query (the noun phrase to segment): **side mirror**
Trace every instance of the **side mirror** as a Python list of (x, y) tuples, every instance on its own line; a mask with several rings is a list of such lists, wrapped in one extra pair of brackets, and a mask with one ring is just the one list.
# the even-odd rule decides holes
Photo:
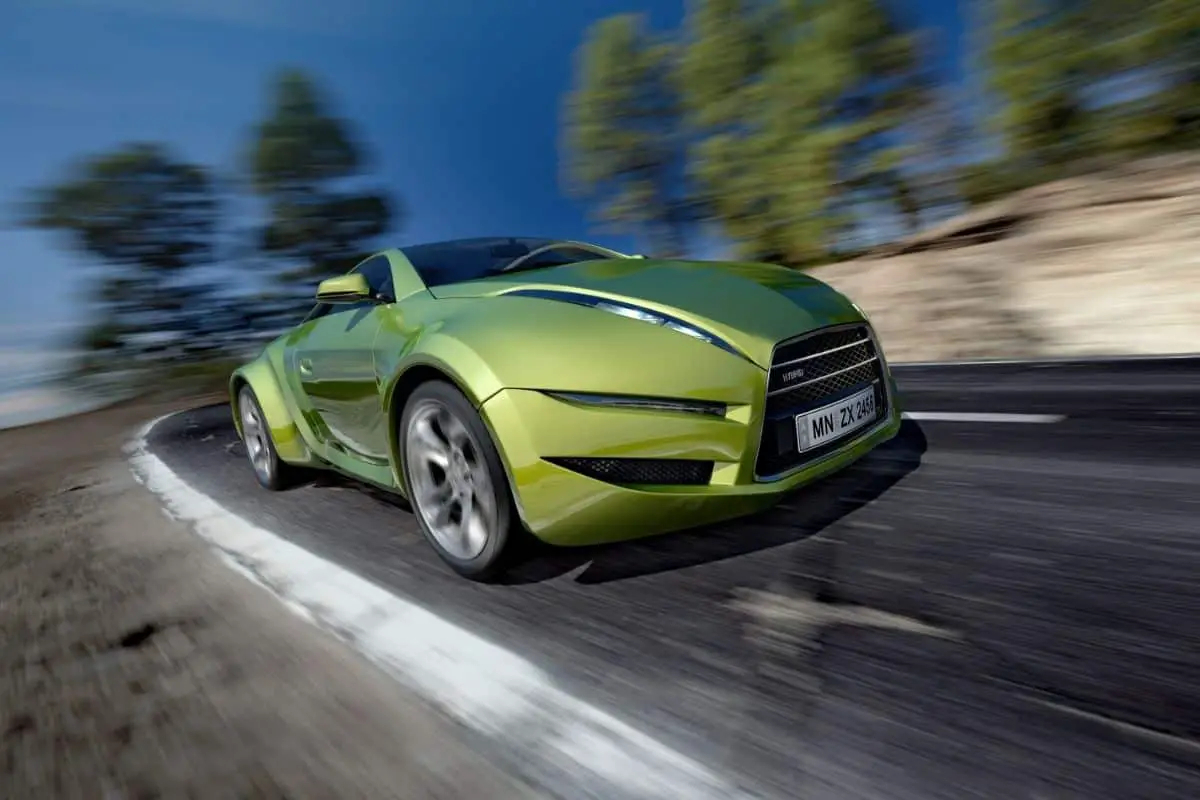
[(355, 272), (327, 279), (319, 283), (316, 293), (316, 300), (321, 303), (337, 304), (362, 302), (371, 298), (371, 291), (365, 276), (360, 273)]

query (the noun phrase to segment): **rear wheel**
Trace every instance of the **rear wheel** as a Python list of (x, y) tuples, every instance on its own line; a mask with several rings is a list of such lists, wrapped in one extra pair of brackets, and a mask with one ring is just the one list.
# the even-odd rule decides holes
[(265, 416), (250, 385), (244, 385), (238, 393), (238, 408), (241, 424), (243, 442), (251, 465), (258, 481), (265, 488), (276, 491), (288, 488), (298, 480), (299, 470), (280, 459), (271, 438)]
[(488, 580), (501, 571), (512, 549), (516, 517), (513, 501), (500, 457), (479, 414), (457, 389), (445, 382), (433, 381), (420, 385), (409, 398), (402, 413), (399, 435), (403, 472), (409, 499), (423, 534), (445, 562), (461, 575), (476, 580)]

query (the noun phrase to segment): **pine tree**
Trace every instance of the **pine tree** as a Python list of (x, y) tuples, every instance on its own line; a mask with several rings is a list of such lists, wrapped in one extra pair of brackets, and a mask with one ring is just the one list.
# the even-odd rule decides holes
[(598, 201), (601, 219), (640, 234), (655, 255), (678, 256), (686, 249), (687, 228), (695, 214), (683, 174), (683, 148), (679, 138), (679, 104), (672, 78), (673, 47), (647, 33), (642, 16), (627, 14), (602, 20), (590, 28), (577, 55), (573, 87), (564, 104), (561, 155), (568, 194)]
[(680, 72), (688, 119), (695, 132), (692, 153), (695, 175), (728, 234), (741, 242), (746, 255), (801, 265), (825, 261), (830, 251), (852, 245), (863, 233), (863, 204), (882, 203), (915, 225), (918, 210), (905, 169), (906, 153), (900, 134), (926, 99), (915, 32), (878, 0), (821, 0), (803, 3), (754, 2), (750, 0), (699, 0), (687, 18)]
[(134, 143), (74, 163), (60, 182), (34, 190), (25, 208), (23, 222), (32, 227), (63, 232), (74, 248), (94, 260), (98, 271), (79, 282), (88, 287), (93, 323), (81, 331), (76, 345), (84, 352), (77, 370), (80, 376), (118, 368), (126, 370), (155, 359), (183, 355), (186, 343), (199, 343), (209, 330), (203, 300), (213, 287), (196, 273), (214, 259), (219, 207), (210, 173), (202, 167), (179, 160), (161, 144)]
[(266, 294), (277, 304), (270, 314), (266, 308), (263, 315), (282, 323), (298, 321), (294, 318), (312, 305), (312, 293), (318, 280), (347, 271), (372, 250), (377, 238), (388, 231), (396, 214), (393, 202), (380, 190), (363, 187), (361, 180), (368, 168), (364, 146), (354, 138), (348, 122), (334, 115), (329, 102), (309, 75), (292, 69), (281, 73), (273, 83), (266, 117), (255, 128), (247, 160), (251, 187), (266, 203), (269, 220), (260, 233), (261, 251), (289, 265), (279, 272), (280, 290)]

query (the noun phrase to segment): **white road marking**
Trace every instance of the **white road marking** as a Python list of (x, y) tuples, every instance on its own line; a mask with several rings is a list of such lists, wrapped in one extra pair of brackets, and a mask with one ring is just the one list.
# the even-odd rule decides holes
[[(731, 800), (750, 797), (711, 770), (605, 712), (564, 692), (544, 670), (515, 654), (357, 576), (228, 511), (211, 498), (191, 487), (148, 449), (147, 438), (164, 416), (146, 425), (127, 449), (136, 478), (156, 494), (175, 517), (190, 524), (235, 570), (268, 590), (296, 613), (342, 638), (401, 682), (477, 732), (490, 736), (497, 749), (548, 790), (559, 787), (567, 797), (599, 800), (650, 799)], [(247, 481), (254, 482), (247, 464)]]
[(1052, 367), (1078, 365), (1100, 365), (1163, 361), (1184, 361), (1200, 359), (1200, 352), (1192, 353), (1174, 353), (1155, 355), (1124, 355), (1034, 358), (1030, 359), (969, 359), (934, 361), (917, 361), (899, 362), (889, 361), (889, 365), (893, 371), (902, 371), (908, 367), (958, 367), (1004, 365), (1021, 365), (1035, 367)]
[(934, 421), (976, 423), (1024, 423), (1045, 424), (1061, 422), (1066, 419), (1066, 415), (1048, 414), (948, 412), (903, 412), (904, 418), (916, 421)]

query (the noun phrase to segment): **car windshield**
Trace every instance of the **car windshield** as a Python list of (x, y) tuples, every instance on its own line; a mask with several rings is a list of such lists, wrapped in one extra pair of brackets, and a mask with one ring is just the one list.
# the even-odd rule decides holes
[[(560, 240), (545, 238), (511, 237), (490, 237), (457, 240), (411, 246), (400, 248), (427, 287), (431, 287), (483, 278), (499, 274), (512, 264), (519, 271), (556, 266), (575, 262), (615, 257)], [(550, 245), (559, 245), (552, 249), (526, 259), (529, 254)]]

